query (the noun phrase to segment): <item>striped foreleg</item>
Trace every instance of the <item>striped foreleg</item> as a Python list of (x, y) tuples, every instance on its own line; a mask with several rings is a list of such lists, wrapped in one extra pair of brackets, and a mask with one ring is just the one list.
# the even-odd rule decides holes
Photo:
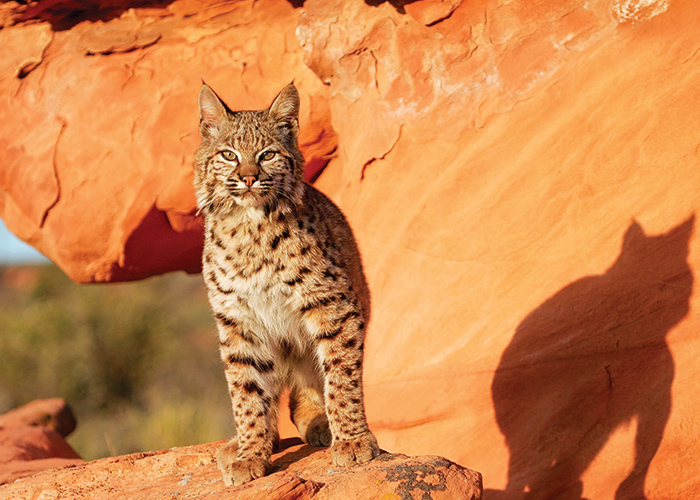
[(277, 430), (277, 407), (279, 388), (276, 379), (274, 361), (256, 341), (256, 337), (242, 327), (237, 320), (217, 313), (220, 337), (220, 351), (225, 370), (237, 433), (237, 440), (232, 440), (219, 451), (217, 458), (226, 485), (239, 485), (265, 475), (270, 462), (270, 457), (278, 439)]

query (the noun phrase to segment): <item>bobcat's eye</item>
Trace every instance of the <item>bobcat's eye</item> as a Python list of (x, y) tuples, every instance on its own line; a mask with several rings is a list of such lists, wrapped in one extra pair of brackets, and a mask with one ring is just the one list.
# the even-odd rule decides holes
[(237, 159), (236, 155), (233, 151), (229, 150), (224, 150), (220, 152), (223, 158), (229, 161), (236, 161)]
[(260, 155), (259, 160), (260, 161), (268, 161), (272, 159), (277, 154), (273, 151), (265, 151)]

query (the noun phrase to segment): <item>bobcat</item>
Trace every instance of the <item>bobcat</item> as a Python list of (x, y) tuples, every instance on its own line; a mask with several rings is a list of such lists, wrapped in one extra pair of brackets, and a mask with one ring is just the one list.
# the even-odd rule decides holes
[(279, 395), (285, 385), (290, 387), (290, 414), (304, 441), (315, 446), (331, 446), (332, 461), (338, 467), (367, 462), (380, 453), (377, 443), (366, 422), (362, 388), (363, 337), (370, 316), (370, 298), (354, 236), (341, 211), (325, 196), (303, 180), (304, 161), (297, 144), (299, 96), (293, 83), (285, 87), (266, 111), (231, 111), (205, 83), (199, 92), (200, 130), (202, 142), (195, 154), (195, 185), (198, 209), (204, 215), (205, 231), (203, 274), (219, 334), (220, 346), (238, 436), (223, 446), (216, 457), (226, 485), (241, 485), (265, 474), (278, 439), (276, 418)]

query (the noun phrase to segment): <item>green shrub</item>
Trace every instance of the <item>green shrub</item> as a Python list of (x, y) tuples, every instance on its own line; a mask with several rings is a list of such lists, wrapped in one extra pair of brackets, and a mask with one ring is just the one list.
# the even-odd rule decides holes
[[(172, 274), (132, 283), (100, 285), (75, 285), (54, 265), (33, 268), (0, 270), (0, 412), (38, 398), (63, 397), (69, 402), (78, 419), (78, 428), (69, 439), (80, 455), (87, 459), (109, 455), (186, 445), (231, 437), (233, 427), (227, 392), (218, 353), (218, 344), (201, 277)], [(27, 274), (22, 285), (14, 283), (18, 271)]]

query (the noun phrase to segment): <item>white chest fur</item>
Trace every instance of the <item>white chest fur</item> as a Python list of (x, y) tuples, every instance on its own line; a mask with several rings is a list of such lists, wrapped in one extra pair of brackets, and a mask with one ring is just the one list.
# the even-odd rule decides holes
[[(299, 294), (271, 276), (267, 276), (268, 272), (262, 271), (256, 275), (249, 278), (240, 278), (232, 281), (233, 288), (237, 298), (231, 300), (231, 307), (238, 308), (238, 312), (243, 315), (250, 328), (258, 331), (263, 330), (270, 338), (286, 339), (290, 340), (303, 334), (302, 318), (299, 309), (300, 299)], [(232, 304), (235, 299), (236, 304)]]
[[(289, 262), (284, 261), (285, 255), (270, 251), (270, 240), (282, 231), (278, 228), (265, 227), (266, 220), (256, 211), (252, 210), (218, 221), (215, 232), (210, 226), (210, 259), (204, 263), (204, 273), (215, 276), (219, 287), (219, 293), (212, 293), (212, 308), (217, 312), (236, 319), (245, 328), (267, 342), (296, 344), (301, 347), (308, 343), (308, 337), (301, 311), (303, 300), (301, 286), (289, 286), (281, 269), (289, 269)], [(290, 241), (296, 237), (287, 233)]]

